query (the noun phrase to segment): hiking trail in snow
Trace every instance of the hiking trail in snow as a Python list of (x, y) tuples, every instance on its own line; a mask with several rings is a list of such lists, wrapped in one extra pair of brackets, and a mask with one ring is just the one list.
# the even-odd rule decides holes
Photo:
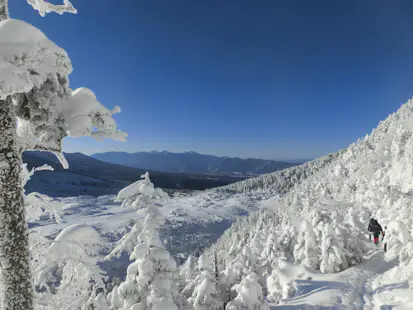
[[(271, 304), (271, 309), (277, 310), (308, 309), (376, 309), (373, 301), (373, 295), (381, 291), (377, 289), (372, 292), (372, 281), (379, 275), (393, 268), (397, 264), (394, 262), (388, 262), (384, 260), (384, 252), (381, 250), (369, 253), (365, 258), (365, 261), (339, 273), (331, 274), (323, 274), (303, 269), (301, 273), (305, 275), (305, 279), (299, 279), (295, 280), (296, 292), (294, 296), (284, 300), (279, 305)], [(394, 286), (388, 286), (388, 289), (400, 288), (396, 283)], [(381, 306), (376, 307), (379, 309), (388, 309)], [(293, 268), (302, 268), (296, 264)]]

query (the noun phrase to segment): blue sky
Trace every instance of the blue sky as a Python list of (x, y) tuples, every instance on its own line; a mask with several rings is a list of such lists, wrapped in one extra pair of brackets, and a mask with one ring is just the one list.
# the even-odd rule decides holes
[(51, 14), (42, 19), (24, 0), (12, 0), (10, 4), (10, 17), (24, 20), (38, 26), (52, 40), (68, 51), (75, 69), (70, 78), (72, 88), (87, 86), (97, 94), (99, 100), (108, 107), (121, 106), (123, 112), (116, 116), (119, 127), (130, 134), (127, 143), (109, 141), (96, 142), (88, 138), (65, 140), (65, 151), (90, 153), (115, 150), (131, 152), (145, 150), (195, 151), (218, 155), (280, 159), (311, 158), (339, 150), (367, 133), (413, 95), (413, 1), (363, 0), (330, 1), (286, 0), (207, 0), (136, 0), (130, 1), (98, 0), (72, 0), (79, 12), (76, 16)]

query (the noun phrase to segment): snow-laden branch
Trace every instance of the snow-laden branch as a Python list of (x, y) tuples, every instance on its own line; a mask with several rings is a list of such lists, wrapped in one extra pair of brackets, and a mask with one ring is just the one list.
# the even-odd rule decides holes
[(47, 2), (43, 0), (27, 0), (27, 1), (34, 9), (38, 11), (41, 16), (43, 17), (48, 13), (54, 12), (59, 14), (61, 15), (65, 13), (70, 13), (75, 14), (78, 12), (77, 11), (74, 7), (69, 0), (63, 0), (63, 4), (58, 5)]
[(139, 208), (139, 206), (144, 205), (148, 199), (152, 198), (159, 199), (166, 201), (171, 197), (160, 188), (155, 188), (149, 177), (149, 173), (147, 172), (141, 176), (142, 179), (135, 182), (121, 190), (118, 194), (115, 200), (117, 202), (122, 202), (122, 208), (126, 206), (131, 206), (135, 208)]
[(58, 159), (60, 163), (64, 169), (68, 169), (69, 167), (69, 165), (63, 153), (61, 152), (53, 152), (53, 153)]
[[(98, 267), (98, 260), (97, 253), (99, 252), (101, 240), (99, 235), (93, 227), (85, 224), (75, 224), (63, 229), (51, 244), (45, 253), (41, 263), (34, 269), (34, 283), (38, 290), (37, 298), (38, 302), (42, 304), (42, 309), (79, 309), (84, 305), (90, 294), (90, 289), (94, 286), (101, 288), (105, 287), (104, 281), (106, 277), (105, 273)], [(71, 307), (65, 307), (69, 303)]]
[(62, 223), (63, 220), (59, 212), (60, 208), (63, 204), (58, 201), (54, 201), (54, 199), (46, 195), (41, 194), (36, 192), (33, 192), (25, 196), (25, 203), (27, 210), (26, 209), (27, 217), (28, 221), (33, 220), (38, 220), (47, 213), (50, 219), (56, 221), (56, 223)]
[(39, 151), (50, 152), (54, 154), (57, 158), (64, 169), (68, 169), (69, 165), (63, 153), (62, 152), (60, 144), (40, 141), (27, 139), (23, 137), (18, 137), (18, 139), (22, 151)]
[[(109, 110), (97, 100), (96, 96), (90, 89), (80, 88), (73, 91), (69, 88), (68, 76), (72, 70), (71, 62), (66, 52), (51, 41), (38, 29), (22, 21), (10, 19), (0, 22), (0, 100), (12, 96), (18, 120), (17, 131), (23, 150), (51, 151), (56, 155), (65, 169), (69, 167), (62, 153), (62, 141), (66, 136), (75, 137), (89, 136), (99, 140), (103, 138), (125, 141), (127, 134), (118, 129), (112, 115), (121, 111), (117, 105), (113, 110)], [(33, 1), (29, 2), (41, 11), (47, 12), (56, 6), (41, 1)], [(69, 2), (65, 2), (65, 6), (70, 6)]]
[[(54, 219), (58, 223), (62, 223), (63, 221), (59, 211), (61, 203), (46, 195), (35, 192), (33, 192), (24, 196), (24, 202), (26, 207), (27, 217), (28, 221), (33, 220), (37, 220), (46, 214), (49, 214), (50, 220)], [(39, 167), (33, 168), (29, 171), (25, 162), (22, 167), (22, 182), (23, 188), (33, 175), (38, 171), (54, 171), (53, 167), (48, 165), (44, 165)]]
[(25, 162), (22, 167), (23, 168), (22, 172), (23, 176), (23, 180), (22, 182), (23, 188), (26, 184), (34, 174), (35, 172), (40, 171), (54, 171), (53, 167), (52, 167), (48, 165), (44, 165), (39, 167), (33, 168), (29, 171), (27, 168), (27, 164)]
[(108, 109), (98, 101), (93, 91), (87, 88), (78, 88), (72, 92), (71, 96), (63, 100), (57, 101), (54, 109), (57, 114), (57, 118), (63, 122), (62, 129), (67, 136), (74, 137), (79, 137), (90, 136), (98, 140), (102, 138), (109, 138), (114, 140), (125, 141), (127, 134), (117, 129), (116, 123), (112, 116), (116, 113), (120, 113), (120, 109), (117, 105), (112, 111)]
[[(22, 21), (11, 19), (0, 21), (0, 99), (17, 94), (27, 93), (35, 87), (40, 88), (43, 83), (52, 76), (57, 74), (61, 77), (67, 76), (72, 70), (72, 66), (69, 58), (66, 52), (47, 38), (42, 31)], [(60, 90), (56, 86), (55, 90)]]
[(62, 151), (61, 146), (55, 143), (46, 142), (42, 141), (28, 139), (24, 137), (20, 137), (16, 138), (18, 139), (22, 151), (41, 151), (54, 152), (58, 152), (58, 153)]

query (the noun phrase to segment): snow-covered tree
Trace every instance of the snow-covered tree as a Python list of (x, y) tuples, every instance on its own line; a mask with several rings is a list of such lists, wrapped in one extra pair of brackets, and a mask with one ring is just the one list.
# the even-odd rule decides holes
[[(49, 215), (50, 219), (54, 219), (57, 223), (61, 223), (63, 221), (60, 212), (61, 203), (58, 201), (46, 195), (36, 192), (32, 192), (24, 196), (24, 200), (26, 207), (26, 216), (28, 222), (38, 220), (45, 215)], [(48, 165), (44, 165), (39, 167), (33, 168), (29, 171), (27, 168), (27, 164), (23, 164), (23, 180), (22, 182), (23, 188), (36, 171), (53, 171), (54, 169)]]
[(251, 272), (255, 272), (257, 265), (256, 266), (257, 260), (257, 256), (253, 252), (248, 245), (245, 245), (235, 258), (228, 262), (227, 269), (231, 270), (231, 273), (236, 275), (236, 283), (239, 283), (244, 276)]
[(105, 287), (104, 280), (106, 276), (97, 265), (98, 261), (97, 256), (101, 242), (99, 234), (91, 226), (84, 224), (76, 224), (67, 227), (61, 231), (49, 247), (43, 257), (42, 263), (38, 265), (34, 271), (34, 283), (37, 289), (36, 297), (38, 308), (43, 310), (62, 309), (69, 303), (73, 309), (80, 309), (87, 301), (94, 285), (102, 289)]
[(321, 246), (321, 259), (320, 270), (324, 273), (328, 273), (337, 272), (344, 269), (348, 266), (346, 261), (345, 256), (344, 250), (342, 246), (341, 241), (337, 236), (335, 231), (332, 226), (328, 223), (326, 223), (323, 230)]
[(219, 286), (222, 293), (222, 295), (223, 303), (224, 307), (232, 300), (236, 297), (236, 292), (232, 289), (235, 284), (237, 284), (238, 278), (237, 274), (230, 268), (226, 268), (220, 272), (218, 279)]
[(387, 226), (386, 235), (387, 243), (387, 247), (386, 260), (391, 260), (397, 258), (399, 259), (400, 264), (402, 267), (408, 265), (413, 259), (413, 238), (406, 226), (403, 222), (399, 221), (391, 221)]
[(118, 305), (122, 305), (122, 309), (182, 309), (184, 302), (180, 297), (175, 284), (175, 276), (177, 273), (176, 263), (162, 244), (159, 238), (159, 234), (155, 227), (160, 224), (161, 217), (152, 210), (148, 210), (147, 218), (145, 218), (144, 229), (139, 238), (142, 242), (136, 246), (130, 258), (137, 260), (128, 267), (126, 280), (119, 287), (115, 287), (114, 291), (109, 296), (109, 301), (116, 300), (112, 306), (115, 310)]
[[(182, 282), (180, 285), (181, 289), (182, 289), (195, 278), (195, 269), (197, 265), (197, 261), (195, 257), (191, 255), (189, 255), (185, 263), (179, 268), (179, 272)], [(188, 298), (191, 296), (185, 296)]]
[(212, 266), (212, 262), (208, 256), (202, 255), (198, 260), (198, 269), (200, 272), (193, 281), (193, 285), (194, 289), (192, 293), (192, 297), (189, 298), (189, 302), (193, 305), (195, 310), (219, 310), (223, 309), (223, 303), (217, 280), (214, 273)]
[(148, 204), (150, 200), (155, 198), (160, 199), (167, 200), (169, 199), (169, 195), (159, 188), (155, 188), (149, 177), (149, 173), (147, 172), (141, 176), (142, 180), (139, 180), (126, 187), (120, 191), (115, 199), (116, 202), (122, 202), (122, 207), (132, 207), (138, 209)]
[(88, 301), (82, 308), (82, 310), (111, 310), (108, 304), (105, 295), (101, 292), (97, 293), (93, 292)]
[(116, 258), (120, 258), (123, 252), (131, 254), (138, 243), (138, 237), (142, 230), (142, 226), (140, 222), (136, 221), (129, 232), (125, 233), (122, 237), (116, 244), (114, 248), (105, 258), (105, 260), (110, 260), (116, 257)]
[(267, 279), (267, 291), (268, 289), (267, 299), (272, 302), (278, 303), (282, 298), (282, 294), (283, 288), (280, 282), (278, 269), (274, 269), (271, 274)]
[(262, 287), (258, 282), (257, 277), (255, 273), (250, 273), (242, 280), (240, 284), (234, 286), (234, 288), (238, 293), (237, 297), (226, 306), (226, 310), (268, 310), (270, 309), (267, 303), (264, 299)]
[(295, 245), (294, 252), (295, 263), (301, 263), (306, 266), (313, 269), (319, 269), (320, 251), (312, 225), (307, 221), (303, 221), (300, 229), (300, 233), (298, 236), (298, 243)]
[[(0, 5), (0, 69), (0, 153), (0, 215), (2, 222), (0, 233), (1, 287), (1, 308), (5, 310), (14, 309), (25, 309), (29, 310), (33, 308), (33, 294), (29, 263), (28, 233), (25, 215), (24, 195), (22, 185), (22, 152), (26, 150), (37, 150), (54, 152), (66, 168), (67, 164), (62, 154), (62, 140), (67, 136), (77, 137), (87, 135), (97, 138), (104, 137), (124, 139), (125, 135), (117, 130), (112, 114), (119, 111), (118, 107), (112, 111), (108, 110), (96, 100), (96, 96), (90, 90), (82, 89), (72, 92), (67, 81), (72, 67), (66, 52), (52, 42), (38, 29), (22, 21), (8, 19), (8, 0), (1, 0)], [(49, 12), (76, 12), (68, 0), (61, 5), (52, 4), (42, 0), (28, 0), (30, 4), (43, 15)]]
[(176, 263), (162, 243), (159, 236), (159, 230), (166, 220), (160, 212), (155, 204), (149, 204), (154, 196), (166, 198), (165, 194), (160, 189), (155, 189), (149, 178), (149, 174), (147, 173), (142, 176), (144, 179), (133, 184), (120, 191), (117, 198), (118, 201), (123, 201), (123, 205), (131, 205), (136, 208), (141, 208), (143, 214), (145, 215), (141, 230), (136, 241), (137, 243), (130, 257), (134, 262), (128, 266), (126, 280), (118, 286), (116, 286), (108, 296), (108, 301), (112, 309), (133, 310), (137, 309), (144, 310), (158, 310), (165, 309), (169, 310), (178, 309), (184, 309), (188, 308), (186, 300), (180, 296), (179, 292), (176, 285), (178, 274)]
[[(122, 202), (121, 207), (132, 207), (137, 209), (138, 217), (145, 217), (147, 211), (147, 207), (153, 202), (160, 199), (165, 201), (169, 199), (169, 195), (159, 188), (155, 188), (153, 183), (151, 182), (148, 171), (140, 177), (143, 178), (135, 182), (121, 190), (115, 199), (116, 202)], [(130, 232), (126, 233), (117, 243), (114, 249), (104, 259), (109, 260), (115, 257), (119, 258), (123, 251), (130, 254), (138, 243), (138, 236), (142, 231), (143, 227), (139, 221), (136, 221)]]

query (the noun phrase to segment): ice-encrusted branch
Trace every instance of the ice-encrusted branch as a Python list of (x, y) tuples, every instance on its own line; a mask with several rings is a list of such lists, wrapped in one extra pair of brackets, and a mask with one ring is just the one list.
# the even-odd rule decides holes
[(18, 139), (20, 143), (21, 149), (23, 151), (39, 151), (50, 152), (54, 154), (58, 159), (60, 163), (64, 169), (68, 169), (69, 165), (63, 153), (62, 154), (62, 150), (61, 146), (55, 143), (51, 143), (22, 138), (23, 137), (19, 137)]
[(41, 151), (56, 152), (60, 152), (62, 151), (61, 146), (59, 146), (55, 143), (51, 143), (47, 142), (39, 141), (28, 139), (22, 137), (18, 137), (19, 142), (23, 151)]
[(53, 152), (53, 153), (58, 159), (60, 163), (64, 169), (68, 169), (69, 167), (69, 165), (63, 153), (61, 152)]
[(48, 13), (54, 12), (57, 13), (61, 15), (65, 13), (69, 13), (76, 14), (77, 12), (76, 8), (74, 8), (74, 7), (69, 0), (63, 0), (63, 4), (58, 5), (47, 2), (43, 0), (27, 0), (27, 1), (34, 9), (38, 11), (41, 16), (43, 17)]

